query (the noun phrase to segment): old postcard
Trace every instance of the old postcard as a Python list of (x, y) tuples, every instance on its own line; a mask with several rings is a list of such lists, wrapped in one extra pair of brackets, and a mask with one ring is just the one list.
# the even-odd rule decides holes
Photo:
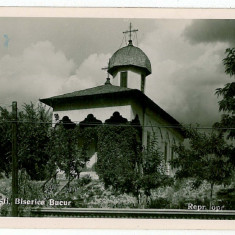
[(220, 226), (220, 220), (230, 228), (235, 218), (235, 124), (234, 120), (235, 104), (235, 50), (234, 11), (228, 11), (225, 16), (219, 11), (215, 11), (213, 16), (206, 11), (192, 10), (177, 11), (149, 9), (47, 9), (33, 8), (30, 12), (22, 13), (21, 9), (12, 9), (7, 13), (1, 13), (0, 69), (0, 216), (3, 224), (11, 219), (19, 226), (27, 218), (31, 221), (42, 221), (41, 217), (50, 218), (47, 223), (64, 223), (69, 220), (69, 227), (94, 228), (104, 222), (103, 227), (120, 228), (121, 223), (124, 228), (154, 228), (160, 223), (166, 229), (170, 219), (172, 228), (189, 228), (188, 222), (195, 222), (197, 228), (215, 220), (210, 229)]

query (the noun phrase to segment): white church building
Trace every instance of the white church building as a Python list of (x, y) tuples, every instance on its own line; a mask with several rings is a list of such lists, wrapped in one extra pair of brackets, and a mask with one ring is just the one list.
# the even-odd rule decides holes
[[(184, 135), (180, 123), (160, 107), (145, 94), (145, 85), (148, 79), (148, 75), (152, 74), (151, 62), (145, 53), (138, 47), (134, 46), (131, 38), (131, 34), (134, 30), (130, 28), (130, 37), (129, 44), (121, 48), (114, 53), (110, 59), (107, 71), (111, 78), (108, 77), (105, 83), (99, 86), (60, 95), (48, 98), (40, 99), (41, 102), (48, 105), (53, 108), (53, 123), (56, 117), (61, 119), (67, 116), (73, 122), (93, 122), (100, 121), (103, 123), (131, 122), (134, 120), (139, 122), (142, 128), (142, 145), (147, 146), (154, 131), (157, 136), (160, 146), (164, 154), (166, 162), (174, 157), (173, 144), (184, 141)], [(96, 156), (96, 153), (91, 154)]]

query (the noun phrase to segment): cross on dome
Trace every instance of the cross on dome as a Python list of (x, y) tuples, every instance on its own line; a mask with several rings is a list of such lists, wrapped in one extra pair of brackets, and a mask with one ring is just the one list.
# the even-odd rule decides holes
[(104, 67), (100, 69), (108, 71), (107, 72), (107, 76), (106, 80), (105, 85), (110, 84), (111, 84), (110, 81), (109, 73), (108, 70), (109, 70), (110, 58), (107, 66), (108, 67)]
[(108, 72), (110, 60), (109, 58), (109, 61), (107, 65), (107, 67), (100, 68), (103, 70), (106, 70), (107, 71), (107, 75), (109, 78), (109, 73)]
[(123, 34), (129, 33), (129, 45), (133, 44), (132, 43), (132, 39), (131, 36), (132, 38), (132, 33), (135, 32), (139, 31), (137, 30), (139, 29), (132, 29), (132, 25), (130, 21), (130, 23), (129, 30), (123, 32)]

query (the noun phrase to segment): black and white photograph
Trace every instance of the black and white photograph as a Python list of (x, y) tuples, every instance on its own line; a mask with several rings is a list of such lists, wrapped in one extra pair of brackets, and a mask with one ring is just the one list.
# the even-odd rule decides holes
[(156, 18), (34, 17), (0, 17), (0, 197), (0, 217), (134, 218), (139, 219), (200, 219), (235, 220), (235, 214), (235, 19), (162, 19)]

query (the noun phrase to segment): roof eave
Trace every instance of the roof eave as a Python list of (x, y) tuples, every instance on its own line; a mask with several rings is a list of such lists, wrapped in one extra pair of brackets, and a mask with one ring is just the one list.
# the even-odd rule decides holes
[(111, 66), (108, 70), (108, 73), (112, 75), (113, 76), (115, 70), (117, 70), (119, 68), (132, 67), (136, 67), (140, 69), (143, 69), (145, 71), (145, 75), (147, 76), (151, 74), (152, 73), (151, 69), (149, 69), (145, 67), (135, 65), (131, 64), (126, 64), (128, 65), (116, 65), (112, 67)]
[(52, 107), (52, 98), (48, 98), (44, 99), (39, 99), (39, 101), (51, 107)]
[(69, 97), (54, 97), (42, 99), (39, 99), (39, 101), (52, 107), (53, 107), (57, 104), (63, 102), (70, 102), (75, 100), (79, 101), (80, 100), (92, 98), (94, 99), (104, 97), (115, 97), (120, 95), (125, 96), (125, 95), (135, 89), (131, 89), (129, 90), (122, 91), (116, 92), (104, 93), (98, 94), (84, 95)]

